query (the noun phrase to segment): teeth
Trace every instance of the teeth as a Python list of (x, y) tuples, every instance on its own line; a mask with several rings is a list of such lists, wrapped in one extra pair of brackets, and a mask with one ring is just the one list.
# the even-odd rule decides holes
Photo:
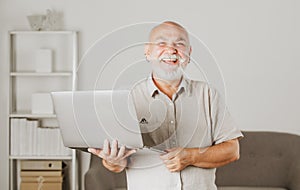
[(161, 60), (166, 61), (177, 61), (178, 57), (175, 55), (171, 55), (167, 57), (163, 57), (159, 59)]
[(176, 61), (178, 59), (165, 58), (161, 60), (165, 61)]

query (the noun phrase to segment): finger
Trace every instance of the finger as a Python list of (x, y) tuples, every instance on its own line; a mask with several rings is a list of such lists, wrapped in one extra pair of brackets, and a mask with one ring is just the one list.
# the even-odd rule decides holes
[(172, 148), (170, 149), (165, 149), (165, 152), (169, 153), (170, 152), (174, 152), (172, 151), (176, 150), (176, 148)]
[(93, 153), (91, 154), (95, 154), (96, 153), (96, 149), (94, 148), (88, 148), (88, 152)]
[(119, 151), (117, 157), (117, 159), (120, 159), (124, 156), (126, 148), (124, 147), (126, 146), (122, 146)]
[(107, 155), (110, 155), (110, 142), (106, 139), (105, 138), (103, 145), (103, 153)]
[(117, 140), (113, 140), (111, 146), (110, 158), (111, 157), (116, 157), (118, 152), (118, 141)]
[(88, 152), (89, 152), (99, 157), (103, 158), (103, 156), (102, 153), (103, 155), (102, 151), (103, 153), (102, 149), (88, 148)]
[(172, 161), (170, 160), (164, 160), (163, 163), (167, 166), (171, 165)]
[(126, 158), (133, 154), (137, 152), (136, 149), (132, 149), (128, 151), (127, 151), (123, 157), (124, 158)]
[(178, 156), (184, 149), (179, 147), (175, 148), (169, 149), (164, 150), (169, 153), (165, 155), (161, 155), (163, 156), (162, 159), (172, 159)]
[(174, 169), (173, 168), (173, 163), (169, 162), (164, 162), (166, 167), (168, 168), (168, 170)]
[(160, 158), (163, 160), (169, 160), (173, 158), (174, 158), (175, 154), (172, 152), (171, 152), (164, 154), (160, 155)]
[(181, 170), (177, 168), (173, 168), (168, 170), (171, 172), (177, 172)]
[(88, 148), (88, 152), (92, 153), (93, 154), (97, 155), (100, 151), (99, 149), (92, 148)]
[(167, 169), (172, 172), (174, 172), (178, 171), (178, 168), (176, 164), (172, 163), (171, 163), (167, 165), (166, 164)]

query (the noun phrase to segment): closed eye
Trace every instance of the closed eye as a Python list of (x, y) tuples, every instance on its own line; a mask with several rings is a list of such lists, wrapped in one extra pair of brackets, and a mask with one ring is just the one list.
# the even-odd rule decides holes
[(176, 43), (176, 46), (182, 47), (180, 46), (186, 46), (185, 43), (181, 42), (177, 42), (179, 43)]
[(164, 42), (157, 42), (156, 44), (159, 46), (164, 46), (168, 43)]

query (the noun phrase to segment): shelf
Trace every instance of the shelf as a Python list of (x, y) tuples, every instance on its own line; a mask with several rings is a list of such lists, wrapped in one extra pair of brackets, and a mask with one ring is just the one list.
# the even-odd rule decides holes
[(15, 76), (32, 77), (55, 77), (59, 76), (64, 77), (72, 76), (72, 73), (70, 72), (57, 72), (47, 73), (31, 72), (12, 72), (11, 71), (10, 76)]
[[(78, 189), (77, 160), (76, 149), (68, 149), (64, 147), (59, 129), (59, 124), (55, 113), (45, 114), (33, 114), (31, 109), (32, 105), (32, 93), (48, 93), (55, 91), (76, 90), (76, 71), (78, 63), (78, 31), (42, 31), (24, 30), (20, 31), (12, 30), (8, 32), (8, 59), (9, 67), (7, 75), (9, 84), (7, 90), (8, 104), (7, 121), (7, 125), (9, 133), (8, 143), (12, 144), (6, 148), (10, 149), (11, 155), (8, 156), (9, 164), (9, 185), (10, 189), (20, 190), (21, 178), (20, 174), (21, 168), (20, 161), (25, 160), (58, 160), (67, 161), (70, 166), (65, 176), (67, 183), (68, 189), (73, 190)], [(35, 51), (40, 49), (51, 49), (52, 52), (51, 63), (52, 72), (36, 72), (41, 70), (36, 66), (44, 59), (36, 59), (36, 55)], [(48, 145), (51, 138), (55, 140), (49, 148)], [(32, 145), (37, 145), (29, 148)]]
[(25, 156), (27, 155), (19, 156), (11, 156), (13, 155), (9, 156), (9, 159), (24, 160), (30, 160), (28, 159), (33, 160), (70, 160), (72, 159), (72, 155), (55, 156), (50, 155), (50, 156), (45, 155), (41, 156)]
[(56, 114), (33, 114), (29, 111), (24, 111), (20, 112), (14, 112), (9, 115), (9, 117), (14, 118), (22, 118), (26, 117), (27, 118), (56, 118)]
[(34, 35), (39, 34), (69, 34), (76, 33), (76, 31), (10, 31), (10, 34), (36, 34)]

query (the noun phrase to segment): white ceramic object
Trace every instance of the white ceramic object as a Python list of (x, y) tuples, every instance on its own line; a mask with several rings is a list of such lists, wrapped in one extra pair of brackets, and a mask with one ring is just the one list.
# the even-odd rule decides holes
[(30, 24), (32, 30), (39, 31), (43, 29), (44, 22), (46, 18), (46, 16), (44, 15), (30, 15), (28, 16), (27, 17), (27, 18)]

